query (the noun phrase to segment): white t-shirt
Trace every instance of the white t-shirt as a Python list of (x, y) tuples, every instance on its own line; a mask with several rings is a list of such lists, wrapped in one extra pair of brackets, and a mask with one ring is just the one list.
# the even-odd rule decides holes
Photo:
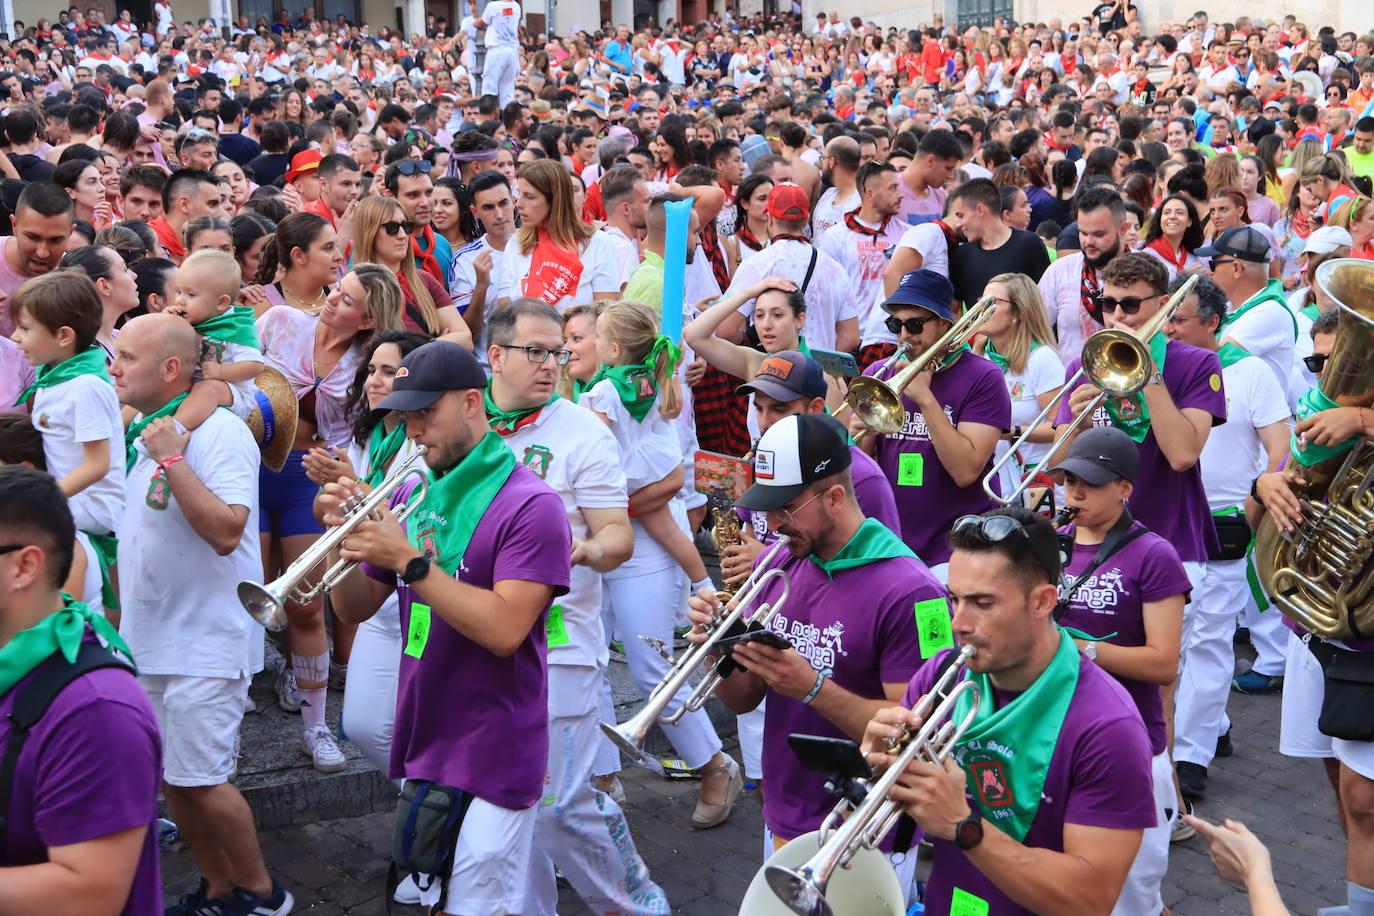
[[(232, 342), (223, 342), (221, 347), (206, 346), (210, 342), (202, 340), (202, 363), (212, 360), (224, 365), (248, 362), (264, 363), (264, 357), (259, 349)], [(253, 379), (243, 381), (228, 383), (233, 399), (230, 409), (238, 417), (245, 420), (256, 406), (256, 397), (257, 387)]]
[(907, 225), (893, 218), (888, 220), (885, 226), (875, 226), (860, 222), (864, 227), (881, 231), (879, 235), (874, 236), (853, 232), (842, 219), (819, 236), (817, 247), (837, 261), (848, 276), (854, 280), (856, 301), (861, 310), (860, 319), (861, 345), (867, 345), (869, 332), (877, 330), (895, 340), (895, 335), (889, 334), (883, 324), (887, 316), (881, 306), (885, 298), (883, 275), (889, 261), (889, 252), (910, 229)]
[(68, 503), (78, 529), (100, 534), (117, 532), (123, 510), (125, 466), (124, 430), (117, 396), (112, 383), (95, 375), (83, 374), (55, 385), (38, 389), (34, 396), (31, 422), (42, 434), (47, 471), (59, 481), (83, 463), (85, 443), (106, 440), (109, 452), (109, 469), (102, 478), (69, 498)]
[[(484, 316), (490, 313), (490, 309), (500, 296), (497, 286), (501, 254), (489, 242), (487, 236), (483, 236), (459, 249), (452, 258), (447, 284), (453, 305), (457, 307), (460, 313), (464, 313), (471, 303), (477, 280), (474, 262), (484, 251), (491, 251), (493, 260), (484, 306)], [(474, 352), (484, 369), (489, 368), (486, 323), (485, 319), (475, 341)]]
[(840, 200), (837, 187), (832, 186), (823, 192), (812, 211), (812, 239), (820, 239), (829, 228), (842, 222), (844, 214), (858, 208), (861, 202), (857, 187), (846, 199)]
[[(929, 269), (949, 278), (949, 248), (947, 239), (941, 227), (933, 221), (907, 227), (896, 244), (896, 248), (907, 248), (917, 251), (922, 257), (922, 269)], [(882, 309), (880, 299), (868, 309), (865, 319), (861, 323), (861, 347), (882, 343), (893, 344), (897, 343), (897, 336), (888, 331), (884, 323), (888, 314)]]
[(619, 463), (625, 474), (628, 491), (632, 494), (645, 487), (668, 476), (682, 463), (682, 447), (673, 423), (663, 415), (660, 402), (656, 400), (642, 420), (636, 420), (624, 405), (614, 384), (608, 379), (603, 379), (582, 395), (580, 404), (606, 417), (611, 432), (619, 450)]
[[(518, 460), (560, 494), (574, 540), (587, 540), (590, 534), (582, 509), (626, 508), (628, 504), (626, 477), (619, 464), (619, 452), (610, 429), (591, 412), (567, 400), (559, 399), (544, 407), (534, 419), (503, 439)], [(601, 574), (585, 565), (572, 566), (569, 592), (557, 601), (569, 642), (549, 648), (549, 664), (586, 665), (607, 665), (607, 643), (601, 623)]]
[(226, 411), (217, 410), (193, 433), (185, 449), (185, 463), (214, 496), (227, 505), (248, 508), (244, 533), (232, 554), (222, 557), (191, 528), (160, 467), (138, 443), (138, 458), (125, 481), (125, 513), (121, 524), (118, 554), (122, 610), (120, 630), (144, 674), (231, 678), (249, 677), (260, 665), (262, 632), (237, 599), (237, 584), (245, 579), (259, 581), (262, 575), (258, 521), (259, 450), (247, 425)]
[(490, 0), (483, 9), (481, 19), (486, 22), (485, 47), (489, 49), (500, 47), (516, 47), (518, 40), (518, 30), (521, 18), (521, 9), (518, 3), (508, 0)]
[[(1064, 385), (1065, 377), (1064, 365), (1054, 347), (1042, 345), (1033, 349), (1029, 355), (1023, 373), (1013, 373), (1008, 369), (1004, 374), (1012, 405), (1011, 421), (1013, 425), (1028, 427), (1042, 409), (1037, 398)], [(1004, 467), (1000, 477), (1002, 493), (1008, 493), (1021, 481), (1026, 467), (1037, 465), (1047, 457), (1051, 443), (1028, 443), (1019, 450), (1017, 459), (1010, 462)], [(1009, 450), (1010, 442), (998, 439), (995, 457), (1000, 458)]]
[[(1280, 385), (1286, 387), (1292, 373), (1297, 336), (1293, 312), (1282, 303), (1275, 301), (1261, 303), (1225, 326), (1220, 333), (1220, 339), (1232, 339), (1251, 354), (1260, 358), (1270, 367)], [(1240, 305), (1231, 310), (1238, 310)]]
[[(854, 281), (833, 258), (807, 244), (790, 238), (771, 243), (762, 251), (741, 262), (726, 293), (732, 294), (751, 287), (766, 278), (776, 276), (791, 278), (800, 286), (805, 278), (812, 253), (816, 253), (816, 262), (804, 296), (807, 305), (805, 333), (809, 345), (825, 349), (835, 349), (837, 322), (860, 316), (862, 309), (857, 299)], [(738, 309), (748, 320), (753, 314), (754, 300), (750, 299)]]
[(685, 62), (690, 49), (680, 45), (674, 47), (675, 43), (661, 41), (658, 50), (660, 58), (659, 69), (665, 79), (674, 86), (680, 87), (685, 84)]
[(1038, 284), (1050, 323), (1056, 331), (1060, 358), (1065, 364), (1080, 357), (1085, 339), (1100, 328), (1082, 306), (1082, 276), (1084, 257), (1080, 251), (1060, 257), (1046, 269)]
[(639, 264), (640, 259), (639, 250), (635, 241), (626, 236), (620, 229), (608, 225), (599, 230), (599, 234), (605, 234), (615, 253), (613, 264), (618, 270), (618, 276), (622, 290)]
[[(582, 271), (576, 293), (562, 298), (555, 306), (561, 310), (580, 304), (594, 303), (596, 293), (608, 293), (619, 294), (621, 290), (620, 267), (616, 261), (617, 251), (605, 233), (594, 232), (581, 251)], [(529, 275), (532, 259), (531, 255), (521, 253), (519, 242), (512, 238), (503, 252), (496, 256), (500, 277), (495, 298), (516, 298), (522, 295), (520, 282)], [(487, 307), (491, 307), (496, 301), (489, 291)]]
[(1256, 430), (1289, 419), (1290, 413), (1285, 392), (1262, 359), (1250, 355), (1222, 368), (1227, 422), (1212, 429), (1200, 457), (1202, 479), (1210, 508), (1214, 511), (1231, 507), (1243, 507), (1253, 480), (1266, 468), (1267, 456)]

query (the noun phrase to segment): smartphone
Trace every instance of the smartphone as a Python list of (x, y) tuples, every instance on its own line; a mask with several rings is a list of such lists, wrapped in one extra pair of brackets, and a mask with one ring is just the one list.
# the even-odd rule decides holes
[(861, 373), (854, 354), (846, 352), (829, 350), (812, 347), (809, 354), (819, 363), (826, 374), (834, 376), (858, 377)]
[(872, 777), (872, 771), (856, 743), (847, 739), (793, 733), (788, 735), (788, 743), (800, 763), (809, 770), (820, 773), (850, 779), (868, 779)]
[(715, 645), (722, 648), (728, 647), (732, 648), (737, 645), (745, 643), (756, 642), (780, 650), (791, 648), (790, 641), (768, 629), (756, 629), (739, 635), (721, 639)]

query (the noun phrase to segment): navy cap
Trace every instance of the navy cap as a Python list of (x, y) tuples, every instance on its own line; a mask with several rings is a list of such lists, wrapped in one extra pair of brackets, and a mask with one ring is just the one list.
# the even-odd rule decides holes
[(377, 407), (383, 410), (414, 411), (427, 408), (449, 391), (482, 388), (487, 386), (487, 377), (472, 352), (450, 341), (432, 341), (417, 348), (405, 356), (395, 376), (392, 391)]
[(1066, 457), (1049, 471), (1070, 473), (1092, 486), (1100, 486), (1119, 479), (1134, 481), (1139, 467), (1139, 451), (1135, 442), (1124, 432), (1114, 427), (1097, 427), (1084, 431), (1075, 438)]
[(904, 274), (899, 285), (881, 306), (890, 313), (895, 306), (910, 306), (923, 308), (946, 320), (953, 321), (952, 303), (955, 295), (954, 289), (948, 278), (932, 270), (922, 268)]
[(765, 358), (752, 381), (738, 388), (737, 393), (760, 393), (779, 401), (789, 402), (801, 399), (824, 398), (828, 392), (824, 372), (817, 361), (797, 350), (779, 351)]
[(1220, 256), (1230, 256), (1240, 260), (1256, 263), (1267, 263), (1271, 256), (1271, 246), (1269, 240), (1255, 228), (1245, 225), (1223, 231), (1210, 245), (1198, 249), (1193, 253), (1200, 259), (1212, 258)]

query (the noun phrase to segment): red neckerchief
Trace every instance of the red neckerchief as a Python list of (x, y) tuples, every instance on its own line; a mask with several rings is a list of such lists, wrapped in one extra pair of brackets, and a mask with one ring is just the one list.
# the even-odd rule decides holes
[(760, 251), (765, 247), (765, 243), (760, 241), (757, 237), (748, 227), (747, 223), (743, 227), (737, 228), (736, 233), (737, 238), (753, 250)]
[(441, 283), (445, 283), (442, 270), (433, 254), (436, 246), (435, 234), (431, 226), (427, 225), (412, 235), (412, 248), (415, 255), (419, 260), (419, 266)]
[(728, 288), (731, 278), (714, 220), (707, 220), (701, 226), (699, 236), (702, 246), (712, 270), (713, 275), (721, 289)]
[(770, 245), (783, 240), (793, 240), (807, 245), (811, 244), (810, 240), (801, 235), (779, 233), (772, 236), (770, 240)]
[(733, 202), (735, 198), (734, 192), (724, 181), (717, 181), (717, 185), (723, 190), (726, 196), (726, 200), (727, 204)]
[(844, 223), (852, 232), (869, 237), (879, 237), (885, 233), (892, 218), (891, 216), (885, 217), (877, 229), (872, 229), (859, 222), (858, 217), (860, 209), (856, 209), (844, 214)]
[(531, 298), (541, 299), (550, 305), (555, 305), (563, 299), (575, 295), (580, 284), (583, 267), (578, 250), (559, 245), (542, 226), (537, 232), (537, 241), (531, 253), (531, 261), (528, 275), (519, 282), (522, 294)]
[(1181, 248), (1176, 254), (1165, 237), (1161, 236), (1145, 247), (1157, 253), (1169, 264), (1173, 266), (1178, 270), (1183, 270), (1187, 260), (1188, 252)]
[(958, 244), (957, 234), (946, 222), (941, 219), (933, 221), (938, 225), (946, 239), (948, 249), (952, 251)]
[(1080, 279), (1080, 301), (1086, 313), (1098, 324), (1104, 324), (1099, 298), (1101, 289), (1097, 281), (1096, 270), (1084, 256)]
[(523, 428), (537, 422), (545, 406), (541, 406), (530, 413), (526, 414), (518, 419), (509, 427), (494, 425), (491, 427), (502, 439), (507, 438)]
[(1052, 133), (1047, 133), (1043, 135), (1043, 139), (1046, 145), (1051, 149), (1062, 152), (1067, 153), (1070, 147), (1058, 145), (1054, 139)]

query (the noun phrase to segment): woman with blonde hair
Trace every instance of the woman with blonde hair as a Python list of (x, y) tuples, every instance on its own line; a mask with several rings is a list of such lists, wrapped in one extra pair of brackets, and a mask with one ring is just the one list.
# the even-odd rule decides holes
[(527, 163), (519, 168), (517, 207), (522, 225), (512, 243), (507, 245), (494, 269), (495, 297), (497, 304), (524, 296), (538, 298), (562, 310), (571, 305), (619, 298), (621, 269), (611, 239), (582, 220), (574, 205), (575, 198), (571, 175), (561, 163), (545, 159)]
[(1285, 200), (1291, 199), (1295, 194), (1300, 175), (1309, 162), (1321, 157), (1323, 153), (1322, 141), (1309, 137), (1298, 142), (1294, 148), (1289, 159), (1288, 169), (1280, 169), (1280, 176), (1282, 184), (1282, 192)]
[[(1004, 434), (997, 450), (999, 458), (1058, 392), (1066, 377), (1038, 287), (1028, 276), (1020, 273), (1004, 273), (992, 277), (983, 294), (992, 297), (997, 308), (982, 329), (982, 338), (975, 349), (1001, 368), (1012, 400), (1012, 429)], [(1054, 437), (1053, 424), (1047, 422), (1032, 430), (1026, 444), (1021, 447), (1015, 460), (1005, 466), (999, 479), (1001, 492), (1009, 492), (1046, 457)]]
[(354, 258), (359, 262), (372, 262), (373, 267), (380, 265), (391, 272), (398, 285), (402, 303), (401, 314), (405, 329), (452, 341), (469, 349), (473, 346), (471, 334), (445, 288), (427, 272), (416, 268), (403, 209), (393, 197), (368, 196), (356, 203), (353, 220)]
[(1338, 219), (1360, 195), (1353, 186), (1353, 176), (1344, 157), (1333, 153), (1325, 153), (1306, 162), (1298, 174), (1298, 186), (1308, 190), (1314, 198), (1322, 202), (1317, 211), (1318, 220), (1324, 225), (1344, 225)]

